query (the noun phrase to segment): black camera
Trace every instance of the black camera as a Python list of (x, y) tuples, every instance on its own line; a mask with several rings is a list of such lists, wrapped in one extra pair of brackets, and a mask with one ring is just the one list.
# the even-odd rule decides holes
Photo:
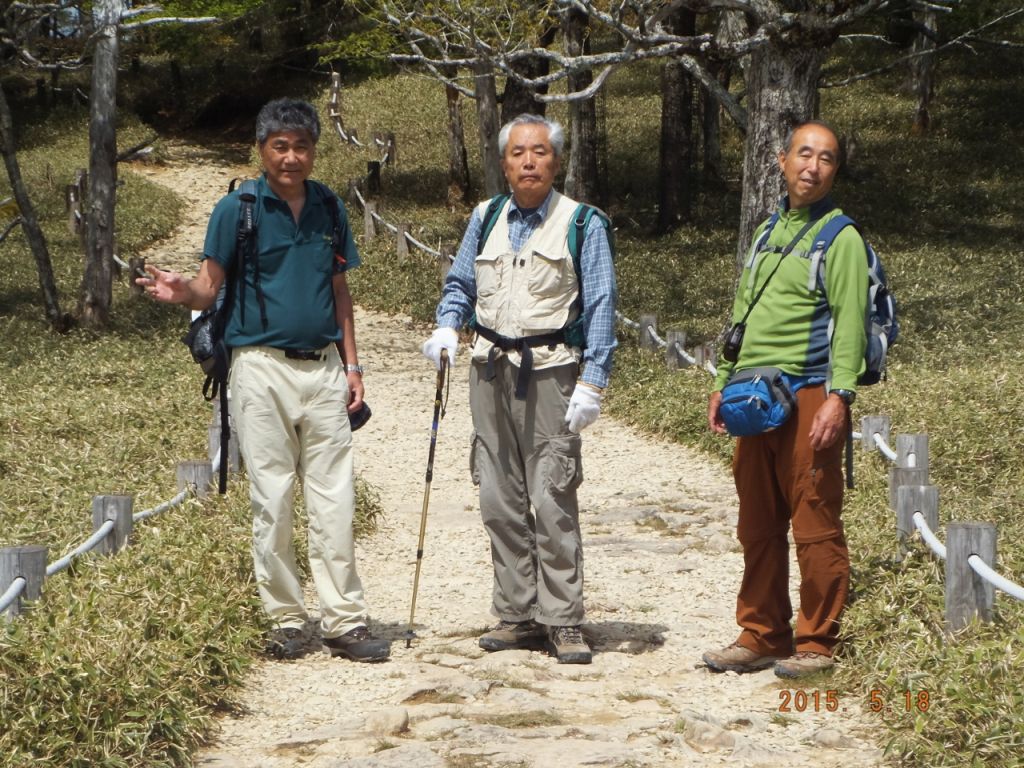
[(737, 323), (731, 327), (726, 336), (722, 349), (722, 357), (727, 361), (731, 363), (737, 363), (745, 332), (745, 323)]

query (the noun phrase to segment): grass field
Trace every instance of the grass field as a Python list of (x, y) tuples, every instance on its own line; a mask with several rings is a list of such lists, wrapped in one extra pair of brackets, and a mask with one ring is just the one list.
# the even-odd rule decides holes
[[(860, 136), (860, 155), (837, 183), (836, 199), (863, 225), (885, 262), (901, 309), (902, 335), (892, 357), (889, 382), (861, 393), (854, 414), (888, 413), (895, 433), (929, 433), (932, 478), (941, 488), (941, 522), (972, 519), (998, 523), (999, 571), (1024, 582), (1024, 475), (1021, 459), (1024, 402), (1015, 393), (1024, 368), (1019, 336), (1024, 320), (1022, 183), (1024, 108), (1012, 71), (1020, 71), (1020, 55), (1012, 50), (980, 57), (959, 54), (944, 61), (931, 135), (908, 137), (911, 104), (896, 75), (821, 94), (821, 117)], [(157, 766), (183, 764), (217, 709), (231, 706), (231, 691), (259, 646), (261, 620), (253, 599), (244, 488), (224, 500), (183, 506), (147, 524), (139, 545), (110, 560), (90, 559), (47, 585), (47, 606), (1, 631), (0, 765)], [(41, 543), (60, 554), (87, 533), (90, 498), (97, 493), (135, 493), (137, 510), (174, 495), (173, 466), (205, 444), (208, 413), (197, 392), (196, 374), (175, 342), (184, 320), (117, 291), (112, 332), (54, 336), (44, 327), (34, 268), (19, 235), (0, 246), (0, 358), (0, 432), (0, 542)], [(888, 463), (877, 454), (857, 455), (857, 489), (848, 496), (845, 515), (854, 564), (854, 595), (845, 620), (841, 670), (818, 687), (839, 688), (844, 700), (869, 704), (873, 691), (897, 706), (910, 691), (911, 708), (897, 707), (878, 723), (892, 761), (914, 766), (1019, 765), (1024, 743), (1018, 716), (1024, 705), (1024, 606), (997, 596), (995, 621), (948, 637), (943, 630), (943, 568), (918, 545), (902, 562), (895, 561), (895, 517), (887, 508)], [(661, 327), (685, 329), (692, 341), (713, 340), (726, 321), (733, 285), (741, 141), (730, 128), (725, 135), (726, 180), (698, 196), (693, 223), (667, 236), (651, 237), (658, 110), (656, 70), (646, 65), (616, 75), (601, 103), (608, 134), (609, 207), (616, 224), (622, 313), (657, 312)], [(422, 76), (405, 75), (353, 84), (344, 93), (345, 124), (366, 138), (374, 129), (397, 133), (399, 165), (385, 171), (385, 217), (413, 224), (415, 237), (432, 245), (458, 242), (469, 209), (447, 209), (444, 94), (440, 86)], [(704, 414), (710, 379), (701, 371), (668, 372), (659, 357), (639, 353), (625, 330), (607, 402), (611, 413), (653, 433), (700, 447), (725, 461), (732, 444), (707, 433)], [(24, 129), (21, 160), (44, 221), (65, 302), (73, 308), (81, 267), (76, 240), (65, 231), (62, 190), (73, 169), (85, 164), (86, 116), (76, 112)], [(363, 304), (429, 321), (437, 298), (436, 262), (420, 254), (399, 265), (392, 246), (383, 238), (363, 247), (365, 266), (353, 275), (353, 292)], [(128, 255), (171, 230), (180, 202), (127, 173), (119, 195), (120, 251)], [(340, 144), (325, 130), (317, 173), (337, 188), (363, 174), (373, 154)], [(125, 116), (119, 141), (125, 146), (146, 133)], [(475, 119), (466, 105), (466, 133), (474, 160)]]

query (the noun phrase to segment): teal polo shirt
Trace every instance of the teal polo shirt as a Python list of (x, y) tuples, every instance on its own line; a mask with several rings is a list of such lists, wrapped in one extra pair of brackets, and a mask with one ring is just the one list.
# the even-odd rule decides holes
[[(254, 209), (256, 223), (259, 281), (264, 299), (267, 324), (263, 327), (256, 286), (256, 264), (246, 263), (242, 284), (236, 283), (234, 300), (225, 331), (225, 340), (229, 346), (268, 346), (290, 349), (318, 349), (342, 338), (336, 320), (332, 281), (334, 276), (354, 268), (360, 264), (344, 205), (338, 200), (340, 222), (344, 236), (344, 253), (336, 256), (331, 247), (333, 224), (330, 210), (318, 187), (306, 180), (306, 198), (298, 223), (294, 220), (289, 206), (272, 191), (264, 175), (257, 181), (257, 198)], [(234, 262), (240, 205), (238, 190), (219, 200), (211, 216), (204, 245), (204, 258), (212, 258), (229, 273)], [(244, 298), (244, 324), (239, 300), (240, 291)]]

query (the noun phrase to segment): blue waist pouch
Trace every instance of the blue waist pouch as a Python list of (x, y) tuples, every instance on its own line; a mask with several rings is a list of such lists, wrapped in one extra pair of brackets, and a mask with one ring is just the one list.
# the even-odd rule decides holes
[(796, 407), (795, 391), (780, 368), (762, 367), (736, 371), (723, 388), (720, 415), (730, 435), (736, 437), (753, 436), (774, 430), (784, 424)]

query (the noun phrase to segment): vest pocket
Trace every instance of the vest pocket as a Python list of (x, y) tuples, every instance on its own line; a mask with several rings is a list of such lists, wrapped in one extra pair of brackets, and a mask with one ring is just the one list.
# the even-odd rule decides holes
[(532, 295), (540, 297), (548, 297), (556, 295), (563, 291), (568, 277), (568, 271), (564, 254), (550, 255), (534, 250), (532, 254), (529, 281), (529, 290)]
[(501, 269), (500, 254), (487, 252), (477, 255), (474, 264), (474, 270), (478, 297), (488, 297), (494, 295), (501, 286)]

